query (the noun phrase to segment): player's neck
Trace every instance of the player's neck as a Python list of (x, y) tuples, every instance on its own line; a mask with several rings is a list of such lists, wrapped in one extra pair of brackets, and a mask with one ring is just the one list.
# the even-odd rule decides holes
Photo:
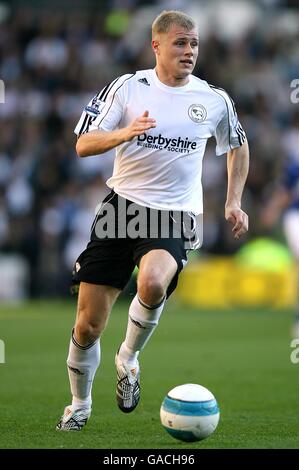
[(184, 77), (176, 77), (170, 74), (157, 65), (155, 68), (156, 74), (159, 80), (164, 84), (171, 87), (181, 87), (188, 84), (189, 82), (189, 76), (182, 78)]

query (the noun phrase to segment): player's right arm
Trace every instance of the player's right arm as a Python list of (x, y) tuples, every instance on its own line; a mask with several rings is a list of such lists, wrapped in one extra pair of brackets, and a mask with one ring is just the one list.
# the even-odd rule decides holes
[(79, 157), (83, 157), (101, 154), (122, 144), (131, 140), (135, 137), (140, 135), (152, 128), (156, 127), (156, 123), (155, 119), (149, 117), (149, 112), (145, 111), (142, 116), (139, 117), (134, 120), (126, 127), (110, 131), (100, 130), (92, 130), (79, 136), (76, 146), (76, 151)]

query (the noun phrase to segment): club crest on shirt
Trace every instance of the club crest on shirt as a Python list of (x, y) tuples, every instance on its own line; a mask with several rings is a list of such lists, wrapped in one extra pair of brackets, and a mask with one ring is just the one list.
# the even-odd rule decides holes
[(190, 106), (188, 110), (188, 114), (191, 120), (197, 123), (201, 123), (202, 122), (206, 119), (207, 115), (207, 112), (204, 106), (200, 104), (194, 104)]

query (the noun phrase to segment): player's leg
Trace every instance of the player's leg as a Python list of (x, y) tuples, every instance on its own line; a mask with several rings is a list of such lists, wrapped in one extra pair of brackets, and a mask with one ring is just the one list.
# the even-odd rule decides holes
[(129, 362), (133, 363), (137, 358), (137, 354), (145, 345), (149, 339), (157, 325), (165, 303), (166, 292), (169, 285), (178, 268), (177, 263), (170, 253), (164, 250), (157, 249), (150, 251), (141, 258), (137, 283), (137, 293), (131, 304), (129, 311), (129, 320), (126, 338), (123, 345), (121, 354)]
[(65, 408), (64, 414), (56, 428), (60, 430), (80, 430), (86, 423), (90, 415), (92, 403), (91, 393), (93, 381), (96, 371), (100, 364), (100, 358), (101, 358), (99, 337), (104, 330), (108, 320), (110, 312), (114, 303), (121, 290), (112, 287), (81, 282), (79, 292), (76, 322), (71, 337), (67, 362), (68, 372), (72, 397), (72, 404)]
[(113, 287), (86, 283), (82, 282), (80, 286), (78, 300), (77, 316), (70, 343), (69, 352), (67, 363), (70, 382), (73, 399), (72, 405), (73, 409), (91, 406), (91, 388), (95, 373), (100, 363), (100, 344), (99, 337), (104, 330), (113, 305), (121, 291)]
[(106, 326), (112, 307), (121, 291), (121, 290), (114, 287), (81, 282), (79, 290), (76, 321), (74, 328), (74, 335), (78, 343), (84, 347), (96, 340), (104, 330)]
[(132, 302), (129, 309), (129, 315), (126, 336), (116, 356), (116, 364), (118, 376), (117, 397), (117, 402), (120, 409), (125, 412), (133, 411), (139, 401), (140, 396), (139, 373), (139, 366), (138, 359), (139, 351), (143, 349), (157, 326), (165, 303), (167, 289), (178, 269), (178, 264), (172, 255), (164, 249), (156, 249), (148, 252), (141, 259), (139, 267), (139, 273), (137, 281), (137, 293)]
[[(118, 222), (118, 197), (112, 190), (103, 201), (92, 225), (91, 238), (86, 248), (80, 255), (75, 264), (72, 281), (74, 287), (80, 284), (76, 322), (70, 344), (67, 362), (71, 388), (73, 398), (71, 410), (87, 410), (90, 415), (91, 403), (91, 389), (94, 376), (100, 361), (100, 344), (98, 339), (106, 324), (112, 307), (118, 295), (128, 282), (135, 266), (131, 240), (116, 237)], [(107, 226), (113, 229), (110, 234), (103, 229)], [(107, 216), (110, 221), (107, 225)]]

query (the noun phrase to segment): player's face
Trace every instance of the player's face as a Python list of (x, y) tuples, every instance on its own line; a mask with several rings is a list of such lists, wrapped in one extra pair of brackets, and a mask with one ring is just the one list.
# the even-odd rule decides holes
[(193, 71), (198, 55), (198, 33), (196, 29), (188, 31), (177, 25), (173, 25), (170, 30), (166, 33), (159, 34), (151, 43), (156, 54), (158, 73), (165, 75), (171, 80), (171, 78), (183, 84), (188, 82), (188, 77)]

